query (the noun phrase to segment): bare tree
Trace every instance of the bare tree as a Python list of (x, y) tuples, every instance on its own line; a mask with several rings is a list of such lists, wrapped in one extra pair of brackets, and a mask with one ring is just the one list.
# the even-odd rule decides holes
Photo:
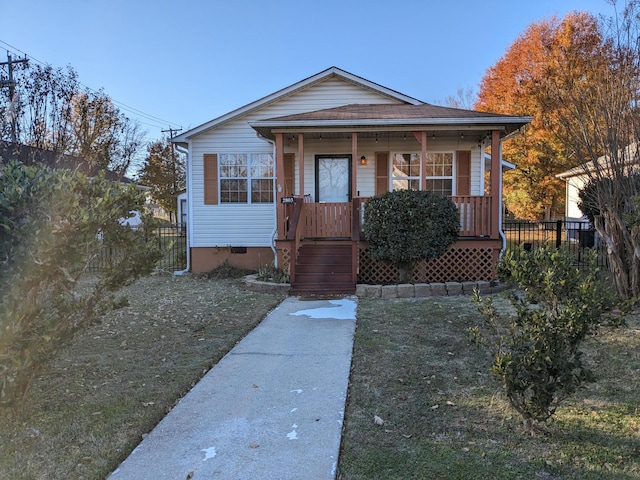
[[(640, 163), (638, 144), (640, 129), (640, 116), (638, 110), (640, 103), (640, 10), (638, 0), (629, 0), (621, 12), (615, 11), (615, 17), (600, 20), (604, 40), (598, 49), (594, 49), (589, 59), (590, 66), (579, 75), (570, 67), (574, 59), (572, 50), (560, 42), (548, 46), (549, 54), (556, 60), (547, 64), (544, 83), (540, 85), (540, 100), (553, 98), (562, 108), (551, 108), (547, 111), (553, 119), (557, 137), (562, 141), (571, 157), (580, 167), (590, 185), (598, 211), (594, 219), (595, 227), (606, 245), (608, 258), (617, 291), (623, 299), (640, 295), (640, 186), (632, 174)], [(611, 4), (616, 8), (616, 1), (612, 0)]]
[(11, 122), (15, 117), (19, 143), (56, 153), (77, 156), (89, 164), (124, 175), (131, 165), (136, 162), (143, 146), (145, 134), (137, 123), (126, 117), (114, 104), (111, 98), (101, 90), (95, 91), (81, 88), (77, 74), (70, 66), (65, 70), (35, 65), (16, 72), (18, 99), (0, 98), (0, 111), (11, 112), (0, 117), (0, 140), (10, 140)]
[[(12, 106), (16, 118), (18, 141), (27, 145), (59, 153), (64, 153), (68, 150), (71, 143), (71, 138), (69, 130), (73, 98), (79, 87), (76, 72), (69, 67), (66, 71), (49, 66), (43, 67), (36, 65), (17, 71), (17, 98)], [(8, 139), (4, 135), (7, 129), (3, 128), (3, 139)]]
[(474, 106), (477, 100), (477, 95), (473, 88), (466, 88), (459, 87), (456, 92), (455, 96), (450, 95), (446, 97), (444, 101), (444, 105), (449, 107), (461, 109), (472, 110), (474, 109)]

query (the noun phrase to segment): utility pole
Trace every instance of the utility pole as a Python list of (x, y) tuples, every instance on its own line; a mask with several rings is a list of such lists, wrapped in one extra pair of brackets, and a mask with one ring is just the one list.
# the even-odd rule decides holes
[(174, 134), (174, 132), (177, 133), (182, 130), (182, 128), (178, 129), (169, 128), (165, 130), (161, 130), (161, 133), (168, 133), (170, 134), (170, 138), (173, 138)]
[[(27, 64), (27, 57), (17, 60), (13, 60), (11, 55), (7, 52), (7, 62), (0, 62), (0, 65), (8, 65), (8, 79), (0, 75), (0, 88), (9, 88), (9, 93), (10, 109), (13, 108), (16, 82), (13, 77), (13, 65), (21, 63)], [(17, 145), (17, 135), (16, 118), (15, 114), (11, 114), (11, 123), (12, 143)]]

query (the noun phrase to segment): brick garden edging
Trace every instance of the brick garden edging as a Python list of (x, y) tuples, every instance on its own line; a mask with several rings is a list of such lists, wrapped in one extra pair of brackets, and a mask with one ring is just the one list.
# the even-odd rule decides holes
[[(455, 282), (388, 285), (377, 285), (357, 284), (355, 295), (359, 297), (392, 299), (393, 298), (417, 298), (443, 296), (470, 295), (476, 287), (482, 293), (487, 294), (501, 292), (507, 288), (504, 284), (497, 282), (479, 281), (475, 282)], [(257, 280), (256, 275), (247, 275), (245, 279), (245, 284), (249, 289), (254, 291), (287, 294), (291, 284), (267, 282)]]

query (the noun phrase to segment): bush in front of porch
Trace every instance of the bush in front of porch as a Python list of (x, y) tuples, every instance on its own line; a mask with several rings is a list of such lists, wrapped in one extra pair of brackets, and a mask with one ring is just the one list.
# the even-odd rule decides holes
[(457, 207), (449, 199), (428, 191), (396, 190), (373, 197), (368, 201), (364, 213), (364, 235), (369, 244), (369, 254), (372, 259), (395, 265), (399, 270), (398, 283), (409, 283), (414, 265), (421, 260), (430, 260), (438, 257), (447, 251), (456, 240), (460, 230), (460, 222)]

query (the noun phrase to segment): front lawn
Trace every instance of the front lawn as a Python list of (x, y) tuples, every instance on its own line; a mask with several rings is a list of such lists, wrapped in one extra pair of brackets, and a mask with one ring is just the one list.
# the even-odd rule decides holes
[[(343, 480), (374, 479), (599, 479), (624, 479), (640, 477), (640, 378), (640, 323), (637, 316), (628, 317), (629, 328), (604, 330), (584, 347), (599, 379), (558, 410), (551, 422), (549, 435), (530, 436), (522, 429), (520, 419), (510, 408), (488, 374), (489, 357), (468, 344), (465, 330), (481, 320), (470, 297), (445, 297), (436, 299), (400, 300), (362, 299), (360, 303), (339, 478)], [(497, 294), (494, 301), (506, 308), (507, 302)], [(374, 422), (375, 415), (385, 423)]]
[(124, 290), (129, 300), (129, 305), (106, 316), (103, 322), (82, 334), (47, 367), (42, 377), (35, 381), (25, 409), (15, 418), (0, 418), (0, 479), (104, 479), (197, 381), (244, 336), (260, 322), (284, 297), (245, 291), (240, 280), (210, 280), (202, 278), (160, 275), (141, 279)]
[[(640, 418), (639, 413), (640, 323), (635, 315), (628, 318), (630, 327), (616, 330), (604, 329), (597, 339), (588, 343), (588, 356), (600, 378), (559, 410), (550, 425), (551, 435), (531, 437), (521, 431), (519, 418), (512, 413), (487, 373), (489, 359), (467, 343), (465, 329), (481, 320), (469, 296), (409, 300), (360, 299), (360, 304), (339, 474), (340, 480), (377, 479), (623, 479), (640, 477)], [(283, 296), (245, 291), (240, 281), (161, 275), (140, 280), (126, 290), (130, 303), (84, 333), (51, 364), (33, 386), (26, 408), (15, 418), (0, 418), (0, 479), (103, 479), (112, 471), (194, 383), (282, 300)], [(382, 425), (374, 423), (374, 415), (385, 421)]]

